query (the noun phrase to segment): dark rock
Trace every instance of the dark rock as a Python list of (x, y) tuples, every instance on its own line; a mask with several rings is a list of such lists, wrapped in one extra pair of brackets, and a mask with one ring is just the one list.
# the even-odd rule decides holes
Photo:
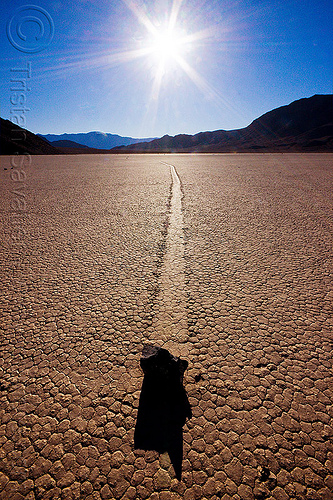
[(187, 418), (192, 416), (191, 410), (183, 384), (183, 378), (188, 362), (172, 355), (165, 349), (147, 344), (143, 348), (140, 364), (144, 374), (134, 438), (135, 449), (154, 450), (160, 453), (168, 452), (177, 477), (180, 480), (183, 449), (183, 443), (182, 428)]
[(273, 490), (275, 488), (277, 481), (275, 474), (270, 471), (268, 467), (264, 467), (258, 466), (258, 471), (259, 481), (265, 483), (269, 490)]
[(258, 469), (258, 473), (260, 481), (265, 482), (263, 481), (267, 481), (270, 475), (270, 470), (266, 467), (259, 466)]

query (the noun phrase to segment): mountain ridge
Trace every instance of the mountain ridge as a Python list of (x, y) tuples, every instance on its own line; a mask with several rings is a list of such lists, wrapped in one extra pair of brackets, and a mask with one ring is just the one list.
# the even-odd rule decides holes
[(44, 155), (55, 154), (61, 154), (59, 149), (46, 141), (40, 137), (8, 120), (0, 118), (0, 155), (13, 155), (36, 154)]
[(143, 142), (148, 142), (154, 138), (141, 138), (124, 137), (117, 134), (113, 134), (96, 131), (92, 131), (87, 133), (78, 133), (48, 134), (36, 134), (46, 140), (51, 144), (56, 141), (63, 140), (75, 142), (80, 145), (96, 149), (103, 149), (108, 150), (114, 147), (125, 145), (126, 146)]
[(50, 142), (51, 145), (56, 147), (65, 148), (71, 148), (86, 149), (89, 147), (88, 146), (80, 144), (70, 140), (66, 140), (64, 139), (62, 140), (58, 140)]
[[(333, 152), (333, 94), (322, 95), (317, 94), (311, 97), (300, 99), (289, 104), (272, 110), (255, 119), (246, 128), (231, 130), (221, 130), (201, 132), (195, 135), (183, 134), (172, 136), (166, 135), (159, 139), (108, 149), (87, 147), (81, 143), (67, 139), (61, 140), (55, 144), (14, 124), (8, 120), (0, 119), (0, 154), (82, 154), (157, 153), (209, 153), (242, 152)], [(68, 136), (79, 134), (62, 134)], [(108, 135), (97, 132), (102, 136)]]
[(221, 130), (202, 132), (194, 135), (180, 134), (173, 136), (166, 135), (159, 139), (155, 139), (148, 143), (143, 143), (126, 147), (113, 148), (112, 152), (235, 152), (283, 150), (307, 150), (312, 147), (328, 150), (333, 150), (333, 94), (323, 95), (317, 94), (311, 97), (300, 99), (291, 103), (269, 111), (253, 121), (245, 128), (232, 130)]

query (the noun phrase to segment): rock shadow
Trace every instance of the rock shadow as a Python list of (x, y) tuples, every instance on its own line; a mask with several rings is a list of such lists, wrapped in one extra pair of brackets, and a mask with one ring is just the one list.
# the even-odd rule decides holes
[(154, 450), (160, 453), (168, 452), (172, 464), (177, 478), (181, 479), (183, 453), (183, 427), (187, 418), (191, 418), (192, 414), (191, 409), (183, 383), (183, 377), (188, 365), (187, 361), (173, 356), (165, 349), (152, 345), (144, 344), (140, 364), (144, 374), (144, 378), (141, 391), (137, 419), (134, 436), (134, 449)]

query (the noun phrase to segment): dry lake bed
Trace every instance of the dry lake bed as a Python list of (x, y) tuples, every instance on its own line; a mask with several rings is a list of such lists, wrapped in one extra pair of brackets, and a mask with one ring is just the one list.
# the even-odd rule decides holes
[[(2, 157), (0, 175), (1, 216), (0, 499), (172, 500), (333, 499), (333, 379), (332, 374), (333, 154), (263, 154), (171, 155), (101, 155)], [(182, 479), (178, 482), (168, 454), (134, 449), (134, 434), (143, 375), (139, 362), (144, 342), (164, 347), (189, 362), (183, 382), (194, 415), (183, 427)]]

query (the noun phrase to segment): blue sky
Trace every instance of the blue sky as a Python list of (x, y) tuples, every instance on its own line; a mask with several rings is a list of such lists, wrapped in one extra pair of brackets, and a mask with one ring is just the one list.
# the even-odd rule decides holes
[[(25, 1), (3, 0), (2, 7), (0, 46), (1, 59), (0, 86), (0, 115), (8, 120), (13, 114), (11, 79), (15, 68), (31, 67), (31, 77), (25, 81), (31, 90), (25, 90), (25, 127), (36, 133), (73, 133), (97, 130), (131, 137), (148, 137), (243, 127), (265, 112), (303, 97), (332, 93), (333, 71), (332, 29), (333, 1), (277, 0), (258, 1), (242, 0), (122, 0), (102, 1), (80, 0), (70, 4), (61, 0), (33, 2), (37, 9), (35, 13), (17, 9), (26, 5)], [(8, 30), (13, 44), (23, 44), (23, 49), (44, 49), (37, 52), (23, 52), (11, 44), (8, 37)], [(22, 40), (17, 38), (18, 25), (21, 29)], [(23, 14), (31, 16), (23, 25)], [(161, 46), (161, 34), (167, 38), (162, 40), (167, 46)], [(51, 42), (51, 23), (55, 27)], [(170, 29), (170, 17), (174, 22)]]

